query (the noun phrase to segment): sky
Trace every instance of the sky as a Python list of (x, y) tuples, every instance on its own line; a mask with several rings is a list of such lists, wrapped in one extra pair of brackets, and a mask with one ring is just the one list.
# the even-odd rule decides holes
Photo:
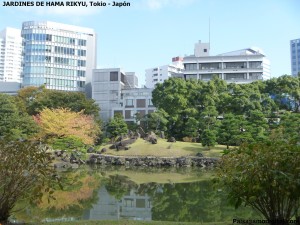
[[(290, 40), (300, 38), (300, 0), (294, 0), (126, 0), (131, 6), (117, 7), (112, 6), (114, 2), (109, 0), (97, 1), (101, 3), (106, 2), (108, 6), (91, 6), (88, 0), (88, 7), (56, 6), (41, 7), (35, 6), (20, 7), (16, 6), (2, 6), (5, 1), (1, 1), (0, 12), (0, 31), (8, 26), (21, 29), (23, 21), (51, 21), (92, 28), (97, 34), (97, 68), (106, 68), (121, 67), (127, 72), (136, 72), (139, 78), (139, 85), (145, 84), (145, 69), (170, 64), (172, 57), (189, 55), (193, 54), (194, 44), (199, 41), (208, 42), (210, 37), (210, 56), (251, 47), (260, 47), (271, 62), (271, 73), (273, 78), (286, 74), (291, 74), (290, 55)], [(125, 2), (117, 0), (116, 2)]]

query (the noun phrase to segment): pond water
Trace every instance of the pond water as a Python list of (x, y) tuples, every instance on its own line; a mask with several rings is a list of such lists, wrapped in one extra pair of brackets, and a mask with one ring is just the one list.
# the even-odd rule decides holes
[(249, 208), (243, 207), (237, 210), (229, 204), (225, 193), (211, 181), (215, 173), (211, 170), (206, 170), (198, 168), (168, 168), (160, 169), (156, 168), (146, 169), (139, 168), (135, 169), (127, 169), (123, 167), (118, 167), (94, 168), (86, 166), (75, 170), (61, 172), (65, 179), (64, 190), (59, 190), (54, 193), (55, 200), (48, 202), (46, 197), (39, 204), (28, 206), (28, 202), (21, 202), (15, 207), (22, 210), (15, 213), (12, 218), (20, 222), (63, 221), (88, 220), (123, 220), (121, 219), (164, 221), (199, 222), (216, 222), (231, 221), (235, 218), (260, 218), (254, 211)]

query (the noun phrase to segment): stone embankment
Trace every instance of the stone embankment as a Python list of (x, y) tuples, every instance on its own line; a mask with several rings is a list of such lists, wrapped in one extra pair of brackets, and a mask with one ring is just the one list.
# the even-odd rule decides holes
[(165, 157), (143, 156), (117, 156), (98, 154), (91, 154), (89, 158), (86, 162), (87, 164), (106, 165), (122, 165), (130, 167), (134, 166), (151, 167), (188, 167), (192, 166), (199, 167), (211, 167), (215, 166), (218, 161), (218, 158), (208, 158), (195, 156), (175, 157)]

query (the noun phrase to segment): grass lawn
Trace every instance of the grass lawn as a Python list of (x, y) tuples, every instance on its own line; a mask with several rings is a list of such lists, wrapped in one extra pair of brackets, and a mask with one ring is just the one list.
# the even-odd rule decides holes
[(51, 222), (43, 223), (41, 224), (48, 225), (70, 225), (74, 224), (79, 225), (228, 225), (233, 223), (231, 222), (216, 222), (206, 223), (186, 222), (177, 222), (157, 221), (141, 221), (125, 220), (122, 220), (118, 221), (86, 221), (66, 222)]
[(199, 152), (200, 152), (206, 157), (219, 157), (222, 155), (222, 151), (227, 147), (223, 145), (217, 145), (209, 150), (200, 143), (182, 142), (178, 141), (174, 143), (167, 142), (167, 140), (163, 139), (158, 139), (158, 144), (152, 144), (142, 139), (138, 139), (136, 142), (130, 145), (130, 149), (126, 151), (124, 150), (117, 151), (108, 147), (112, 145), (101, 146), (100, 148), (106, 147), (107, 151), (105, 154), (117, 155), (128, 156), (148, 156), (169, 157), (192, 156)]

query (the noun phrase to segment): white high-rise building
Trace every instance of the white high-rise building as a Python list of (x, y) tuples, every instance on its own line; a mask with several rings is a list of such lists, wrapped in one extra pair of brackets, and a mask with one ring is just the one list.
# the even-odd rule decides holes
[(44, 22), (29, 21), (22, 24), (22, 36), (24, 39), (24, 57), (23, 80), (23, 86), (35, 86), (46, 85), (47, 89), (52, 89), (68, 91), (87, 91), (89, 96), (91, 95), (91, 89), (92, 70), (96, 68), (96, 54), (97, 50), (96, 41), (96, 35), (93, 29), (58, 23), (46, 21)]
[(145, 86), (148, 88), (154, 88), (157, 83), (162, 83), (167, 79), (171, 77), (174, 77), (175, 74), (182, 74), (183, 68), (183, 58), (179, 57), (175, 57), (173, 58), (172, 59), (172, 64), (155, 67), (148, 69), (146, 69), (145, 74), (146, 82)]
[(21, 81), (22, 63), (22, 45), (21, 30), (13, 28), (8, 27), (0, 32), (0, 82), (16, 82), (20, 83)]
[(291, 40), (290, 42), (291, 60), (291, 67), (292, 71), (291, 72), (293, 76), (297, 76), (300, 72), (300, 39), (294, 39), (296, 40)]

